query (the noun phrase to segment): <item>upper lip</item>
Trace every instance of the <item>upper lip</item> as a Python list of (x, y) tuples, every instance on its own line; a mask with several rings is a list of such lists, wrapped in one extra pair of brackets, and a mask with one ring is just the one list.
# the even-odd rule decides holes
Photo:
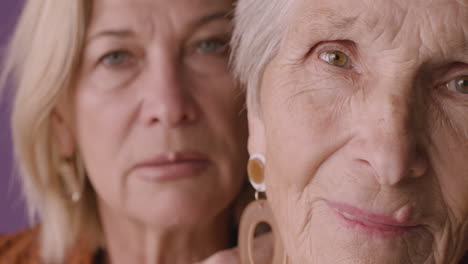
[(161, 153), (151, 158), (142, 161), (136, 164), (133, 168), (150, 167), (154, 167), (161, 166), (178, 163), (187, 162), (208, 162), (209, 160), (207, 156), (201, 153), (197, 152), (186, 152), (170, 151), (168, 152)]
[(352, 216), (352, 218), (358, 221), (375, 225), (387, 226), (391, 227), (404, 228), (408, 228), (417, 227), (417, 224), (413, 223), (409, 220), (402, 221), (398, 221), (395, 216), (382, 214), (378, 214), (361, 209), (344, 203), (334, 202), (327, 201), (327, 204), (332, 208), (345, 217), (348, 216)]

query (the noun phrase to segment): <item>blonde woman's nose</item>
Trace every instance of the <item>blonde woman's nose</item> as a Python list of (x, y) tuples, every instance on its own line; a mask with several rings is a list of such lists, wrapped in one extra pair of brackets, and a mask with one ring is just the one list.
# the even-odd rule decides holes
[(168, 58), (164, 63), (160, 63), (152, 70), (148, 70), (145, 74), (145, 78), (142, 83), (144, 91), (142, 97), (141, 114), (143, 121), (146, 125), (151, 125), (160, 124), (171, 127), (190, 124), (197, 120), (199, 113), (194, 94), (194, 90), (186, 80), (182, 70), (179, 69), (177, 62)]

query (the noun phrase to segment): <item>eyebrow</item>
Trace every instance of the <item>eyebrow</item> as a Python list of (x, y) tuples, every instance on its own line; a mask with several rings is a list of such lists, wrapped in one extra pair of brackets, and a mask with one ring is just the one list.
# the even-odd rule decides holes
[[(223, 19), (232, 20), (233, 16), (232, 11), (222, 11), (214, 13), (202, 17), (190, 23), (190, 29), (196, 28), (214, 21), (219, 19)], [(133, 30), (129, 29), (107, 29), (90, 36), (87, 42), (90, 42), (98, 38), (105, 37), (111, 37), (126, 38), (133, 37), (136, 35)]]
[(90, 42), (98, 38), (105, 37), (105, 36), (109, 37), (113, 37), (124, 38), (132, 37), (136, 34), (131, 30), (127, 29), (110, 29), (102, 31), (101, 31), (91, 36), (87, 41), (88, 42)]
[(327, 22), (331, 27), (334, 31), (335, 30), (347, 31), (356, 26), (358, 20), (358, 16), (351, 16), (349, 17), (343, 16), (336, 14), (331, 14), (327, 16)]
[(219, 19), (223, 19), (232, 20), (233, 18), (233, 14), (232, 10), (228, 11), (221, 11), (204, 16), (197, 20), (193, 23), (194, 27), (198, 27), (202, 25), (206, 24)]

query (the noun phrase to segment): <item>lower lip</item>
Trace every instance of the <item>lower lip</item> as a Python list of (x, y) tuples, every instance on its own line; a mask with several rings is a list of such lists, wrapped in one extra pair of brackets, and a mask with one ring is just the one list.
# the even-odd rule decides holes
[(334, 208), (331, 208), (332, 210), (344, 224), (348, 228), (353, 230), (357, 230), (366, 235), (373, 236), (377, 236), (385, 238), (389, 238), (400, 237), (407, 234), (412, 231), (418, 227), (407, 227), (395, 226), (377, 223), (371, 222), (364, 219), (358, 219), (360, 218), (340, 211)]
[(200, 161), (186, 161), (176, 162), (158, 165), (152, 166), (144, 166), (135, 168), (133, 172), (140, 178), (146, 181), (157, 182), (163, 182), (179, 180), (193, 178), (199, 175), (208, 168), (209, 162), (205, 160)]

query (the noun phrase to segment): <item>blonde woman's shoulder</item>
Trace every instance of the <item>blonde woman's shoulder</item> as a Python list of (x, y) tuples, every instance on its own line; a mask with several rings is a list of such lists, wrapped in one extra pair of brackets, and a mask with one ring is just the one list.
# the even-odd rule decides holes
[(38, 249), (38, 244), (37, 242), (38, 238), (39, 230), (40, 229), (36, 228), (24, 230), (13, 234), (4, 235), (0, 235), (0, 264), (39, 264)]
[[(0, 235), (0, 264), (44, 264), (41, 260), (41, 256), (39, 243), (40, 227), (36, 227), (34, 228), (25, 230), (12, 234), (4, 235)], [(69, 250), (64, 263), (71, 264), (100, 264), (105, 262), (101, 251), (96, 252), (90, 251), (86, 243), (82, 241)]]

